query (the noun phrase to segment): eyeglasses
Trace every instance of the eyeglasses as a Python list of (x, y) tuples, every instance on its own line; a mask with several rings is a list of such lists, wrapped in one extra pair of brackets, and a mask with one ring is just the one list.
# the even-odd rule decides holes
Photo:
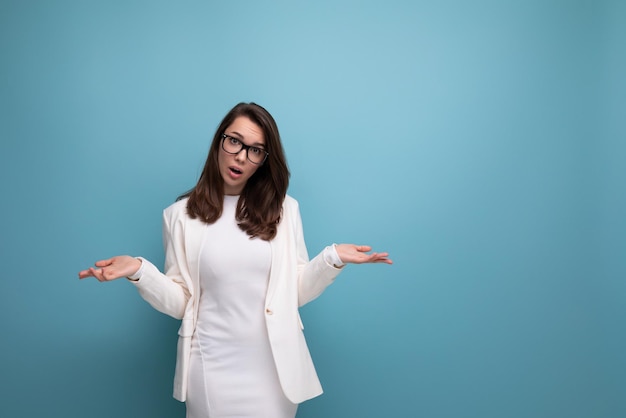
[(262, 148), (255, 146), (246, 145), (238, 139), (234, 137), (224, 134), (222, 134), (222, 149), (226, 152), (230, 154), (239, 154), (242, 149), (246, 151), (246, 155), (248, 160), (252, 163), (258, 165), (263, 164), (269, 154), (269, 153)]

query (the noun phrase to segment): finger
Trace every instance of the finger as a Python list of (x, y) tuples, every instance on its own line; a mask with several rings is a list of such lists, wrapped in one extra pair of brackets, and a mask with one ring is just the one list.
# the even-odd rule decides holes
[(103, 268), (102, 269), (98, 269), (92, 268), (92, 272), (94, 276), (98, 281), (103, 282), (109, 281), (113, 279), (110, 278), (111, 274), (111, 273)]
[(99, 270), (97, 270), (92, 267), (88, 269), (80, 272), (79, 273), (79, 279), (85, 279), (83, 278), (93, 277), (99, 280), (100, 280), (99, 275)]
[(101, 271), (102, 281), (111, 281), (118, 277), (115, 275), (117, 274), (114, 270), (102, 268)]
[(113, 258), (110, 259), (102, 260), (96, 262), (94, 265), (98, 267), (105, 267), (111, 265), (113, 262)]
[(88, 277), (92, 277), (93, 276), (90, 272), (89, 270), (83, 270), (78, 273), (78, 275), (79, 279), (83, 279)]
[(103, 268), (101, 269), (101, 273), (102, 281), (111, 281), (115, 280), (124, 276), (120, 271), (118, 268), (112, 267), (106, 267), (108, 268)]
[(89, 275), (95, 278), (99, 281), (103, 281), (101, 270), (91, 267), (89, 270)]
[(357, 251), (362, 252), (368, 252), (372, 250), (371, 246), (365, 245), (357, 245), (356, 247)]
[(392, 260), (386, 257), (382, 257), (384, 258), (378, 258), (372, 262), (376, 263), (380, 263), (393, 264)]
[(392, 262), (388, 257), (388, 253), (372, 253), (369, 258), (367, 262), (374, 263), (383, 263), (392, 264)]

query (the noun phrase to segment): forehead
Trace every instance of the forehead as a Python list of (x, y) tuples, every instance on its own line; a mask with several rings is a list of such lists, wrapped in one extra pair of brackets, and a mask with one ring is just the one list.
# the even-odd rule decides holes
[(226, 129), (227, 134), (244, 140), (248, 145), (252, 144), (263, 145), (265, 144), (265, 140), (262, 128), (246, 116), (238, 116)]

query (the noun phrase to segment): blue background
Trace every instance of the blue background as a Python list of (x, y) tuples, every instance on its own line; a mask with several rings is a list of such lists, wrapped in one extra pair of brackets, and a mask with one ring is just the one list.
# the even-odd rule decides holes
[(626, 417), (626, 282), (626, 81), (626, 3), (619, 1), (278, 1), (1, 1), (0, 6), (0, 260), (0, 417), (184, 417), (184, 406), (171, 398), (177, 322), (151, 309), (124, 280), (106, 284), (77, 280), (77, 272), (97, 260), (117, 254), (142, 255), (162, 265), (161, 210), (196, 182), (215, 128), (226, 112), (239, 101), (255, 101), (269, 109), (279, 124), (292, 173), (289, 193), (300, 201), (309, 252), (313, 255), (330, 242), (368, 243), (391, 253), (395, 265), (350, 266), (321, 298), (302, 309), (306, 335), (326, 394), (301, 406), (297, 417)]

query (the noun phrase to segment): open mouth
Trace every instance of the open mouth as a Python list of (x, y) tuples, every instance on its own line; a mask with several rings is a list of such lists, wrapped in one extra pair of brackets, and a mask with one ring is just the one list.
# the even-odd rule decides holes
[(243, 173), (242, 170), (239, 169), (235, 167), (231, 167), (229, 168), (232, 173), (239, 175)]

